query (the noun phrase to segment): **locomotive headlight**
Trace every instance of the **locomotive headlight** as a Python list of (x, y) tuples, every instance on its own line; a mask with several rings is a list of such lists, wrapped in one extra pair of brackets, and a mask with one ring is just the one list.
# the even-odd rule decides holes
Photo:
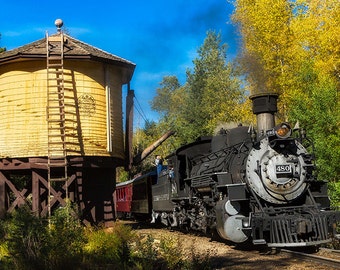
[(278, 138), (282, 138), (283, 139), (287, 138), (291, 135), (292, 131), (290, 125), (286, 123), (283, 123), (275, 127), (275, 133)]

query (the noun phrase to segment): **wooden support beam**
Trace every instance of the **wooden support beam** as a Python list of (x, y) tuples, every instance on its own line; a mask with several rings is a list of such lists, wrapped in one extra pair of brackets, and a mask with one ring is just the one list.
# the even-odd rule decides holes
[[(76, 175), (72, 175), (66, 182), (62, 187), (62, 190), (58, 191), (51, 187), (50, 190), (51, 190), (51, 194), (53, 197), (50, 202), (51, 209), (58, 201), (62, 206), (66, 206), (65, 195), (66, 190), (73, 182), (76, 178)], [(46, 206), (42, 208), (41, 213), (42, 216), (45, 216), (48, 212), (48, 205), (46, 205)], [(48, 184), (47, 180), (41, 177), (39, 179), (42, 184), (47, 188), (48, 188)]]
[(32, 171), (32, 212), (36, 214), (38, 216), (40, 216), (41, 207), (40, 204), (40, 188), (39, 179), (39, 175), (36, 171)]
[(0, 179), (5, 182), (5, 186), (6, 184), (9, 188), (11, 192), (12, 191), (15, 197), (15, 199), (12, 203), (8, 208), (7, 212), (10, 212), (14, 210), (16, 206), (20, 206), (26, 204), (26, 198), (25, 196), (28, 190), (29, 189), (24, 188), (23, 190), (19, 191), (10, 180), (8, 180), (6, 176), (0, 171)]
[(21, 192), (15, 193), (17, 197), (16, 198), (8, 209), (9, 214), (10, 213), (18, 206), (20, 206), (26, 204), (26, 198), (25, 196), (28, 190), (26, 189), (22, 189), (24, 190), (19, 191)]
[[(115, 166), (120, 162), (115, 159), (102, 157), (82, 157), (71, 157), (68, 165), (70, 178), (63, 182), (57, 182), (54, 188), (51, 189), (51, 205), (54, 209), (59, 206), (66, 206), (66, 190), (68, 190), (69, 199), (77, 204), (82, 214), (81, 218), (84, 223), (93, 224), (104, 221), (105, 225), (111, 222), (115, 217), (114, 209), (115, 173)], [(27, 204), (32, 206), (31, 210), (38, 216), (47, 216), (48, 212), (48, 186), (47, 157), (31, 157), (29, 158), (4, 158), (0, 159), (0, 218), (5, 216), (6, 213), (12, 211), (19, 206)], [(23, 181), (17, 184), (17, 181)]]
[(3, 218), (5, 215), (7, 210), (6, 207), (6, 184), (3, 173), (2, 175), (1, 173), (0, 178), (0, 218)]
[(0, 160), (0, 170), (25, 170), (30, 169), (30, 165), (27, 161), (26, 159), (12, 159), (8, 158), (6, 159), (4, 158)]

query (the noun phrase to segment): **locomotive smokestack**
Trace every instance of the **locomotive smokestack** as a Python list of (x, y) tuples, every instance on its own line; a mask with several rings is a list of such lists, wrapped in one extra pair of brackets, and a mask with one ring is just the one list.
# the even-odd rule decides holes
[(260, 94), (253, 95), (249, 98), (252, 100), (253, 108), (253, 113), (256, 114), (257, 118), (257, 122), (258, 138), (260, 138), (264, 136), (267, 130), (272, 129), (275, 125), (275, 118), (274, 113), (277, 112), (277, 104), (278, 94), (272, 93), (262, 93)]

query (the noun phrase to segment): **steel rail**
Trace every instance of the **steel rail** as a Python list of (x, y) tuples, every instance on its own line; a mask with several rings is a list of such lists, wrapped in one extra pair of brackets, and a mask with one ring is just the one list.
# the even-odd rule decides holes
[(306, 261), (311, 261), (324, 265), (332, 267), (334, 267), (334, 269), (340, 269), (340, 259), (336, 259), (324, 257), (319, 255), (311, 254), (300, 252), (285, 249), (281, 249), (281, 252), (288, 253), (294, 256), (302, 259)]

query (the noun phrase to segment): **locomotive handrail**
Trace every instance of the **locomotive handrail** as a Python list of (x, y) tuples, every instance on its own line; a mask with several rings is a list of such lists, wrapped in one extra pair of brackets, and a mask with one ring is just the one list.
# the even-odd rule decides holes
[[(200, 171), (201, 174), (207, 174), (207, 172), (208, 172), (212, 173), (216, 171), (216, 168), (219, 168), (223, 163), (227, 164), (226, 161), (230, 162), (230, 159), (228, 159), (228, 155), (229, 157), (233, 151), (234, 150), (238, 152), (239, 152), (237, 148), (235, 147), (238, 145), (230, 147), (226, 147), (220, 150), (211, 153), (207, 156), (201, 157), (196, 157), (195, 159), (191, 160), (193, 167), (198, 166), (199, 166), (203, 163), (208, 161), (204, 160), (207, 159), (210, 161), (216, 160), (216, 163), (212, 166)], [(242, 142), (240, 145), (241, 145), (242, 148)]]
[(229, 149), (233, 147), (226, 147), (224, 148), (214, 152), (212, 152), (208, 155), (199, 156), (192, 159), (192, 161), (193, 165), (200, 164), (206, 161), (203, 159), (208, 159), (209, 161), (220, 158), (221, 156), (218, 154), (224, 153)]

